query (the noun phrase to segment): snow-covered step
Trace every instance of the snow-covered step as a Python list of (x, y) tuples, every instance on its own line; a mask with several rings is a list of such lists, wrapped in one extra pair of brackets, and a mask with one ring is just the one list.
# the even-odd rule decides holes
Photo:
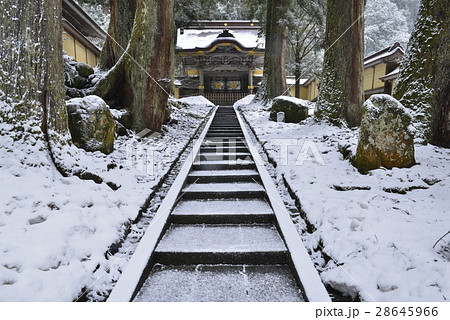
[(242, 132), (242, 130), (237, 123), (234, 127), (232, 124), (225, 124), (221, 126), (214, 125), (216, 126), (210, 126), (210, 127), (208, 132), (213, 131), (228, 131), (232, 132), (235, 131)]
[(254, 161), (242, 160), (228, 160), (206, 161), (193, 162), (193, 170), (219, 170), (228, 169), (232, 170), (239, 169), (254, 169), (255, 165)]
[(235, 183), (198, 183), (188, 184), (182, 191), (182, 198), (186, 199), (231, 198), (261, 198), (265, 196), (265, 191), (263, 187), (259, 184), (255, 182), (237, 182)]
[(182, 201), (177, 204), (172, 213), (174, 215), (182, 215), (195, 214), (199, 215), (220, 214), (218, 215), (227, 214), (237, 215), (240, 214), (272, 214), (273, 212), (267, 201), (263, 199), (211, 199), (207, 200), (198, 200)]
[(196, 224), (203, 223), (208, 223), (213, 224), (224, 223), (228, 224), (233, 223), (241, 224), (246, 223), (272, 223), (275, 217), (271, 208), (265, 199), (206, 199), (204, 200), (187, 200), (179, 202), (171, 214), (171, 219), (172, 223)]
[(233, 302), (289, 302), (306, 301), (299, 290), (288, 266), (284, 265), (257, 265), (253, 266), (239, 265), (199, 265), (167, 266), (158, 264), (153, 267), (134, 301), (147, 302)]
[(244, 137), (243, 133), (241, 132), (225, 132), (221, 133), (215, 132), (217, 133), (209, 133), (205, 136), (209, 138), (214, 137), (228, 138), (233, 137), (233, 138), (238, 137)]
[(210, 134), (215, 133), (242, 133), (242, 130), (237, 128), (236, 129), (226, 128), (219, 129), (213, 128), (209, 128), (211, 129), (207, 132)]
[(210, 129), (237, 129), (242, 130), (240, 125), (237, 123), (235, 124), (211, 124)]
[(236, 138), (230, 139), (222, 139), (218, 138), (220, 139), (213, 139), (205, 140), (202, 145), (202, 147), (232, 147), (230, 148), (239, 147), (247, 147), (246, 143), (240, 139), (234, 139)]
[(188, 182), (195, 182), (199, 183), (210, 182), (241, 182), (245, 181), (250, 182), (259, 182), (260, 178), (258, 172), (255, 170), (247, 169), (242, 170), (205, 170), (193, 171), (189, 174), (188, 178)]
[(243, 160), (247, 159), (248, 161), (252, 160), (251, 155), (249, 152), (244, 152), (240, 153), (236, 152), (226, 152), (228, 153), (223, 152), (221, 153), (208, 153), (202, 154), (202, 153), (198, 156), (200, 159), (200, 161), (204, 161), (223, 160), (235, 160), (239, 159)]
[(172, 224), (158, 245), (155, 251), (155, 261), (158, 263), (178, 265), (183, 264), (257, 264), (270, 264), (287, 263), (288, 259), (287, 249), (275, 226), (270, 224), (257, 225), (255, 224), (219, 224), (215, 225), (211, 224)]
[(201, 154), (210, 153), (216, 153), (231, 152), (244, 153), (248, 153), (248, 148), (244, 146), (236, 147), (238, 146), (227, 146), (219, 145), (221, 146), (216, 146), (210, 145), (212, 146), (203, 146), (199, 149)]

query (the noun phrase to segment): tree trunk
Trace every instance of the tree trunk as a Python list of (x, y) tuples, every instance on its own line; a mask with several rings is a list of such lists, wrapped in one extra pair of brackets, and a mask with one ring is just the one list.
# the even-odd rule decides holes
[(289, 5), (289, 0), (268, 0), (267, 6), (266, 27), (266, 41), (264, 61), (264, 72), (266, 81), (266, 90), (264, 94), (264, 100), (267, 101), (285, 93), (287, 91), (285, 66), (286, 54), (286, 48), (287, 26), (281, 20), (286, 17)]
[(68, 130), (67, 113), (64, 100), (65, 96), (62, 55), (61, 0), (22, 1), (16, 0), (14, 1), (0, 1), (0, 38), (2, 42), (2, 47), (0, 51), (0, 89), (4, 94), (4, 98), (13, 106), (11, 111), (0, 110), (0, 115), (3, 121), (12, 123), (17, 137), (25, 141), (37, 139), (42, 139), (46, 141), (56, 166), (61, 169), (60, 164), (62, 146), (70, 142), (70, 135)]
[(300, 83), (302, 59), (301, 48), (301, 43), (299, 37), (297, 32), (297, 34), (296, 45), (294, 49), (295, 55), (295, 69), (294, 73), (295, 79), (295, 96), (296, 98), (300, 98), (300, 88), (301, 84)]
[(364, 9), (364, 0), (350, 0), (346, 1), (334, 0), (328, 0), (327, 9), (325, 47), (324, 62), (319, 92), (317, 116), (338, 125), (344, 120), (349, 127), (357, 126), (361, 123), (362, 111), (362, 105), (364, 97), (363, 84), (364, 42), (364, 21), (363, 17)]
[(126, 49), (131, 36), (136, 10), (136, 0), (110, 0), (110, 23), (108, 29), (108, 37), (107, 37), (99, 59), (99, 68), (102, 70), (107, 70), (112, 68), (118, 61)]
[(438, 146), (450, 147), (450, 119), (449, 96), (450, 87), (449, 83), (450, 63), (449, 32), (449, 11), (448, 0), (423, 0), (419, 11), (414, 30), (409, 41), (406, 53), (401, 65), (398, 79), (394, 91), (394, 95), (403, 105), (411, 110), (414, 124), (417, 130), (416, 137), (424, 142), (430, 142)]
[(295, 96), (296, 98), (300, 98), (301, 79), (301, 70), (300, 66), (296, 66), (296, 69), (294, 73), (295, 77)]
[(160, 131), (164, 120), (165, 111), (173, 77), (174, 33), (175, 26), (173, 16), (174, 0), (161, 1), (157, 0), (136, 0), (136, 13), (131, 36), (126, 50), (119, 60), (103, 79), (98, 82), (92, 93), (100, 96), (106, 100), (114, 100), (117, 105), (131, 109), (133, 117), (133, 129), (138, 132), (146, 128), (156, 131)]
[(431, 143), (437, 146), (448, 148), (450, 148), (450, 83), (449, 79), (450, 71), (450, 48), (449, 44), (450, 40), (449, 24), (450, 10), (449, 4), (445, 5), (445, 1), (441, 1), (442, 5), (437, 20), (442, 22), (442, 30), (440, 34), (440, 39), (437, 43), (436, 56), (434, 67), (433, 82), (433, 86), (436, 92), (435, 93), (433, 113), (432, 132)]

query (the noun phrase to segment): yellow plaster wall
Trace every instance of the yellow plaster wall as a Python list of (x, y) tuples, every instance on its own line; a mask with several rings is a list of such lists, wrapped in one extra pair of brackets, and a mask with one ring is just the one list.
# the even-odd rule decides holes
[(300, 88), (300, 98), (306, 100), (308, 99), (308, 89), (302, 86)]
[(93, 52), (89, 50), (87, 50), (87, 64), (88, 64), (93, 67), (95, 67), (97, 64), (97, 58)]
[(71, 34), (70, 34), (65, 30), (64, 29), (62, 35), (63, 49), (68, 55), (73, 57), (76, 58), (75, 56), (74, 39)]
[(385, 76), (383, 75), (386, 75), (386, 64), (383, 63), (376, 66), (375, 66), (374, 85), (374, 89), (377, 88), (383, 88), (385, 83), (378, 78)]
[(78, 62), (87, 63), (86, 54), (86, 48), (81, 43), (76, 40), (75, 41), (76, 59)]
[[(300, 99), (308, 100), (308, 88), (304, 87), (305, 86), (300, 86)], [(290, 92), (292, 97), (295, 97), (295, 85), (292, 85), (290, 88)]]
[(373, 89), (373, 79), (374, 69), (375, 68), (371, 67), (364, 70), (364, 91), (370, 90)]
[(62, 38), (63, 50), (70, 56), (74, 58), (77, 62), (81, 62), (86, 63), (93, 67), (97, 66), (98, 58), (95, 53), (90, 50), (78, 41), (75, 38), (72, 34), (70, 34), (67, 30), (63, 29)]
[(318, 84), (317, 80), (315, 80), (311, 82), (308, 87), (308, 93), (307, 100), (313, 101), (318, 95)]
[(295, 97), (295, 85), (291, 85), (293, 86), (290, 86), (289, 91), (290, 89), (290, 93), (292, 97)]

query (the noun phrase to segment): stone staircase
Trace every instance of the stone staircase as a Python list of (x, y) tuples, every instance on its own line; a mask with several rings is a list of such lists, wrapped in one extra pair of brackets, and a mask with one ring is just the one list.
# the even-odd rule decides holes
[[(155, 227), (150, 227), (132, 259), (111, 295), (109, 301), (256, 301), (270, 302), (275, 301), (328, 301), (328, 296), (287, 213), (281, 216), (278, 206), (274, 207), (273, 198), (267, 191), (267, 181), (271, 179), (266, 172), (263, 179), (254, 158), (255, 150), (251, 151), (235, 110), (231, 107), (219, 107), (206, 132), (202, 134), (202, 141), (192, 165), (186, 167), (183, 177), (171, 187), (177, 190), (167, 200), (168, 204), (163, 203), (158, 211), (168, 211), (155, 216)], [(277, 193), (272, 181), (270, 194)], [(142, 275), (137, 275), (139, 268), (144, 269)], [(299, 280), (306, 279), (306, 286)], [(299, 268), (305, 273), (300, 275)], [(311, 298), (307, 295), (309, 290)]]
[(220, 107), (217, 111), (206, 137), (180, 196), (181, 198), (171, 214), (171, 223), (155, 250), (154, 257), (155, 264), (143, 284), (134, 301), (302, 301), (303, 297), (288, 266), (289, 258), (286, 246), (276, 227), (274, 214), (266, 199), (266, 193), (251, 155), (246, 145), (243, 133), (233, 107)]

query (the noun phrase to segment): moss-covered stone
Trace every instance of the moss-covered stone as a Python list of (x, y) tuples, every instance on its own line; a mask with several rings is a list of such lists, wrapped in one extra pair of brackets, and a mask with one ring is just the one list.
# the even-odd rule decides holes
[(414, 149), (414, 134), (411, 125), (411, 116), (405, 107), (402, 106), (400, 102), (388, 95), (373, 95), (363, 104), (363, 116), (361, 124), (359, 140), (355, 157), (353, 163), (361, 173), (366, 173), (371, 170), (383, 167), (390, 169), (394, 167), (404, 168), (405, 167), (410, 167), (415, 164)]
[(290, 97), (281, 96), (274, 99), (272, 105), (269, 119), (272, 121), (277, 121), (277, 112), (284, 112), (285, 115), (284, 122), (289, 123), (298, 123), (301, 121), (305, 120), (308, 116), (309, 107), (308, 106), (309, 102), (304, 100)]
[(109, 108), (101, 98), (96, 96), (86, 96), (88, 97), (71, 99), (66, 102), (69, 119), (69, 126), (73, 143), (78, 147), (90, 152), (99, 151), (108, 154), (113, 151), (115, 127), (115, 122)]

